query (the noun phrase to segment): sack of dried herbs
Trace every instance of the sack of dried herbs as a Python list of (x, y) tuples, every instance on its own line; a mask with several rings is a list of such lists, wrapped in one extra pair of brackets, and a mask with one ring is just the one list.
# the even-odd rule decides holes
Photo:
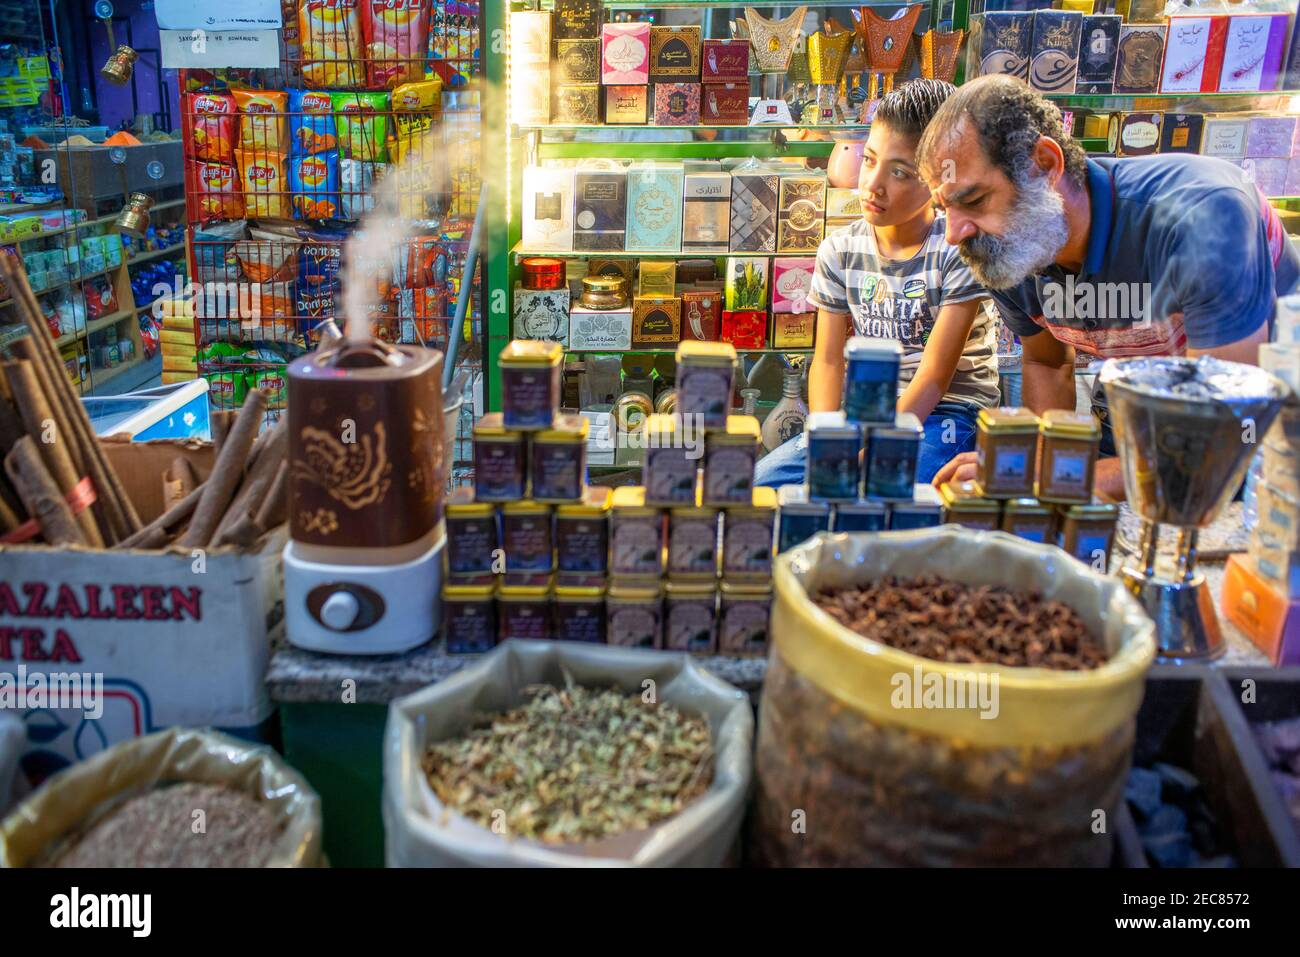
[(171, 867), (322, 867), (320, 799), (302, 777), (269, 748), (210, 731), (176, 728), (125, 741), (59, 773), (16, 807), (0, 826), (0, 866)]
[(726, 862), (738, 839), (751, 773), (753, 713), (747, 695), (703, 671), (686, 655), (562, 642), (511, 641), (450, 678), (391, 703), (384, 747), (384, 818), (388, 866), (717, 866)]
[(1105, 866), (1111, 859), (1111, 820), (1123, 795), (1145, 674), (1155, 654), (1154, 625), (1119, 581), (1063, 559), (1061, 551), (1006, 535), (948, 526), (910, 532), (817, 536), (777, 559), (769, 664), (760, 707), (750, 856), (753, 862), (777, 866), (846, 865), (952, 866), (1033, 865)]

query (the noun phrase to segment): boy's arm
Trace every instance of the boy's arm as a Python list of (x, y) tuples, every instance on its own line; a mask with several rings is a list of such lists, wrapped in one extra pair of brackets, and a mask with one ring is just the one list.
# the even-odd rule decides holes
[(898, 400), (899, 411), (912, 412), (923, 423), (947, 391), (962, 355), (983, 301), (978, 299), (942, 306), (926, 344), (917, 371)]
[(811, 412), (839, 410), (841, 406), (844, 370), (844, 350), (850, 318), (848, 313), (839, 313), (823, 308), (818, 308), (815, 349), (809, 372), (809, 408)]

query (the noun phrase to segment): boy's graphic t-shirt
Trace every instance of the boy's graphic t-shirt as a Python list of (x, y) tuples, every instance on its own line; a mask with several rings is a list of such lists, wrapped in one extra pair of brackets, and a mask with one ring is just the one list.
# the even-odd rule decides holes
[[(954, 247), (945, 242), (945, 218), (939, 215), (917, 254), (905, 261), (886, 259), (879, 254), (871, 225), (863, 219), (829, 234), (820, 245), (809, 301), (821, 309), (850, 314), (856, 335), (900, 341), (904, 350), (900, 372), (900, 388), (911, 382), (942, 306), (988, 297)], [(1000, 403), (996, 354), (996, 327), (988, 309), (980, 308), (944, 399), (990, 408)]]

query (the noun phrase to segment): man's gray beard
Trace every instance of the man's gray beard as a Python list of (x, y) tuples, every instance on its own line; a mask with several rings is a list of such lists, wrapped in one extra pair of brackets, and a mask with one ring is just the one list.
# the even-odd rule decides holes
[(1069, 234), (1061, 195), (1040, 175), (1025, 173), (1015, 178), (1017, 198), (1008, 216), (1004, 236), (983, 233), (959, 244), (960, 255), (971, 269), (977, 281), (989, 289), (1006, 289), (1017, 285), (1050, 265), (1067, 242)]

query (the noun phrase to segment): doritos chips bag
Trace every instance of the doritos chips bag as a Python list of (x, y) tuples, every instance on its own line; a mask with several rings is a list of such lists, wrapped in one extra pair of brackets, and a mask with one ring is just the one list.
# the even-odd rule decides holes
[(250, 218), (288, 219), (291, 213), (288, 197), (288, 186), (285, 174), (285, 159), (278, 154), (253, 151), (235, 150), (236, 158), (239, 168), (245, 207)]
[(428, 39), (429, 4), (424, 0), (362, 0), (362, 30), (366, 48), (368, 87), (382, 89), (423, 78)]
[(335, 300), (339, 293), (338, 284), (330, 283), (310, 287), (300, 283), (297, 289), (297, 302), (296, 315), (308, 321), (304, 323), (305, 330), (313, 329), (318, 322), (335, 316)]
[(288, 96), (284, 91), (268, 91), (236, 90), (232, 92), (240, 115), (240, 129), (239, 148), (247, 152), (254, 150), (284, 154), (288, 147), (286, 116)]
[(357, 0), (303, 0), (299, 15), (299, 38), (303, 52), (303, 79), (312, 88), (347, 88), (361, 86), (364, 80), (360, 66), (363, 59), (363, 45)]
[(389, 97), (387, 93), (331, 93), (342, 158), (381, 162), (387, 162), (387, 146)]
[(308, 220), (325, 220), (337, 218), (341, 213), (339, 189), (338, 155), (331, 152), (290, 158), (290, 182), (293, 193), (292, 202), (295, 218)]
[(245, 216), (245, 208), (235, 166), (222, 163), (191, 160), (187, 162), (187, 176), (192, 184), (192, 190), (198, 197), (200, 223), (222, 220), (239, 220)]
[(193, 153), (192, 159), (232, 164), (236, 133), (235, 100), (230, 94), (186, 94), (187, 100), (186, 115), (192, 117), (191, 138)]
[(302, 242), (299, 248), (299, 284), (300, 292), (337, 283), (343, 245), (347, 237), (347, 233), (318, 230), (304, 230)]
[(291, 155), (300, 156), (326, 152), (337, 152), (338, 141), (330, 94), (326, 92), (306, 90), (290, 90), (289, 95)]

